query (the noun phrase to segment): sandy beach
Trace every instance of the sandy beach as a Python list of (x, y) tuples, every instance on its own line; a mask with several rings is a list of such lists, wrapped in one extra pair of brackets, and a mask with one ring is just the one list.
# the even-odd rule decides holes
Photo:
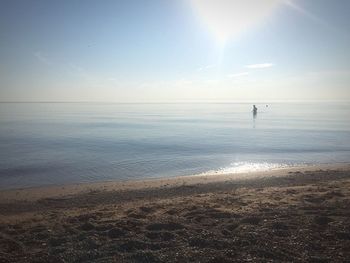
[(6, 190), (0, 191), (0, 262), (273, 262), (350, 262), (350, 164), (291, 168), (242, 174), (190, 176), (147, 180), (43, 187), (27, 189)]

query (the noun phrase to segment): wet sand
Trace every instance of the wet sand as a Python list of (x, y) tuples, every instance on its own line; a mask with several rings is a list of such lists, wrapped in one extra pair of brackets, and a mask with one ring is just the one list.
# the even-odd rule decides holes
[(111, 182), (0, 191), (0, 262), (270, 262), (350, 262), (350, 164), (313, 167), (300, 167), (265, 172), (235, 175), (194, 176), (127, 182)]

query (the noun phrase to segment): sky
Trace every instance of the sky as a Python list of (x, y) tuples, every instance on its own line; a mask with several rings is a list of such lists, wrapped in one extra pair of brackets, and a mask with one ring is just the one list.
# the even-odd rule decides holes
[(174, 102), (241, 101), (309, 100), (350, 100), (350, 1), (346, 0), (184, 0), (86, 0), (82, 1), (74, 0), (0, 0), (0, 101), (51, 101), (64, 102), (85, 101), (108, 102)]

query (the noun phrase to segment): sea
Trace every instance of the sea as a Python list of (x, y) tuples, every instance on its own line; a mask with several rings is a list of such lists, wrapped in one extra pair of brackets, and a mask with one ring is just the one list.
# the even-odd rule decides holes
[(249, 172), (267, 170), (292, 166), (350, 162), (350, 102), (282, 102), (256, 103), (257, 115), (252, 113), (253, 103), (247, 103), (64, 103), (0, 103), (0, 189), (9, 189), (91, 182), (117, 181), (204, 174), (217, 174)]

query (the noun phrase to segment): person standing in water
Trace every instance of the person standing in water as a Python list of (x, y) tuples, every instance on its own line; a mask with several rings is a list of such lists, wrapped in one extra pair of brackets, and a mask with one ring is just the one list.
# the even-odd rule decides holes
[(253, 106), (253, 111), (252, 109), (253, 115), (253, 127), (255, 130), (255, 120), (257, 116), (257, 108), (254, 104)]
[(253, 106), (253, 115), (256, 115), (257, 113), (257, 108), (254, 104)]

